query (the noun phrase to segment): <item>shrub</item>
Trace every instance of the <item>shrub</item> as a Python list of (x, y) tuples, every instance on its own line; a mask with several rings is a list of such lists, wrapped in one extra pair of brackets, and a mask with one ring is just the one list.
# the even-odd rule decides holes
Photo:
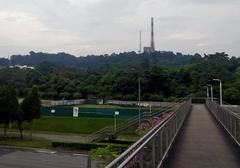
[(100, 147), (96, 149), (91, 150), (91, 155), (93, 159), (97, 161), (99, 167), (104, 167), (120, 154), (122, 153), (122, 151), (121, 146), (119, 149), (118, 147), (120, 146), (111, 145), (109, 145), (105, 147)]
[[(84, 150), (88, 150), (89, 151), (93, 149), (102, 148), (104, 148), (110, 145), (106, 143), (94, 143), (96, 142), (88, 143), (78, 143), (62, 142), (52, 142), (52, 146), (55, 147), (72, 148)], [(122, 152), (128, 148), (128, 145), (122, 144), (112, 144), (111, 147), (111, 149), (119, 152)]]

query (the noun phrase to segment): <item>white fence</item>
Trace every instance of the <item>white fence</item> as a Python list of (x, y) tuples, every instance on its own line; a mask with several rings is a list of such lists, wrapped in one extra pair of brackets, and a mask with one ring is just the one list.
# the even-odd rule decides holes
[[(151, 105), (153, 107), (168, 106), (174, 104), (174, 102), (163, 102), (147, 101), (141, 101), (140, 104), (140, 106), (147, 107), (149, 107)], [(139, 105), (139, 102), (137, 101), (131, 101), (115, 100), (107, 100), (103, 103), (105, 104), (109, 104), (124, 105)]]
[[(88, 99), (76, 99), (74, 100), (50, 100), (46, 103), (42, 104), (42, 106), (51, 106), (68, 105), (73, 105), (86, 104), (87, 100)], [(97, 99), (96, 102), (98, 104), (106, 104), (123, 105), (134, 105), (138, 106), (139, 104), (139, 102), (137, 101), (132, 101), (114, 100), (110, 100), (100, 101), (103, 99)], [(140, 106), (145, 107), (149, 107), (151, 105), (153, 107), (157, 107), (173, 105), (175, 103), (173, 102), (164, 102), (146, 101), (141, 101), (140, 104)]]
[(42, 104), (42, 106), (53, 106), (68, 105), (72, 105), (85, 104), (85, 99), (78, 99), (74, 100), (49, 100), (48, 103)]

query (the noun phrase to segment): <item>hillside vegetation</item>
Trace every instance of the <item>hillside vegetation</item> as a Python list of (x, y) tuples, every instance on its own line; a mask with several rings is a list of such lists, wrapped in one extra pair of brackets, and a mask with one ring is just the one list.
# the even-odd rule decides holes
[[(150, 55), (144, 54), (137, 54), (134, 52), (97, 56), (77, 57), (63, 53), (54, 54), (30, 52), (30, 55), (13, 55), (10, 60), (4, 59), (0, 59), (0, 79), (1, 85), (9, 83), (15, 83), (19, 90), (19, 97), (26, 95), (28, 89), (35, 85), (39, 87), (42, 99), (63, 99), (84, 98), (99, 97), (109, 99), (137, 100), (138, 92), (138, 77), (141, 81), (141, 90), (142, 100), (146, 100), (169, 101), (179, 97), (183, 97), (191, 94), (197, 96), (206, 96), (206, 84), (211, 83), (213, 78), (218, 78), (223, 80), (224, 100), (228, 101), (235, 104), (240, 103), (240, 59), (236, 57), (230, 57), (224, 53), (218, 53), (201, 56), (199, 54), (191, 55), (184, 55), (180, 53), (175, 54), (172, 52), (156, 52)], [(28, 69), (10, 68), (7, 66), (16, 64), (35, 66), (34, 70)], [(214, 86), (214, 95), (218, 97), (218, 83), (212, 83)]]

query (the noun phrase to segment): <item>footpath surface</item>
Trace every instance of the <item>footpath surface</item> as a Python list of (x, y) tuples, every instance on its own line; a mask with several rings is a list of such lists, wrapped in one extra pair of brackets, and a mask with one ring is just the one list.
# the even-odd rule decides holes
[(216, 121), (204, 105), (193, 105), (192, 111), (190, 113), (178, 135), (176, 142), (173, 147), (169, 154), (169, 157), (164, 167), (169, 168), (240, 168), (240, 153), (236, 146), (226, 134), (223, 129)]

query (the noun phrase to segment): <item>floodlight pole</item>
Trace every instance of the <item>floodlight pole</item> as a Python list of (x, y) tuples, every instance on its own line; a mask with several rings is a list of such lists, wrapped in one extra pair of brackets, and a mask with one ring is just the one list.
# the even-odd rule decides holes
[(151, 101), (149, 105), (150, 111), (150, 120), (152, 117), (152, 103)]
[(220, 106), (222, 106), (222, 81), (219, 79), (213, 79), (213, 81), (215, 81), (219, 82), (220, 92)]
[(141, 101), (141, 84), (140, 77), (138, 77), (138, 98), (139, 98), (138, 102), (139, 116), (139, 127), (141, 123), (141, 109), (140, 105)]
[(114, 123), (114, 132), (116, 132), (116, 114), (113, 116), (115, 116)]
[(114, 130), (115, 134), (117, 130), (117, 115), (119, 115), (119, 113), (120, 112), (116, 111), (114, 113)]
[[(139, 112), (138, 117), (138, 123), (140, 127), (141, 121), (141, 106), (140, 108), (141, 100), (141, 85), (140, 74), (138, 71), (138, 114)], [(132, 70), (137, 70), (134, 68), (132, 68)]]

